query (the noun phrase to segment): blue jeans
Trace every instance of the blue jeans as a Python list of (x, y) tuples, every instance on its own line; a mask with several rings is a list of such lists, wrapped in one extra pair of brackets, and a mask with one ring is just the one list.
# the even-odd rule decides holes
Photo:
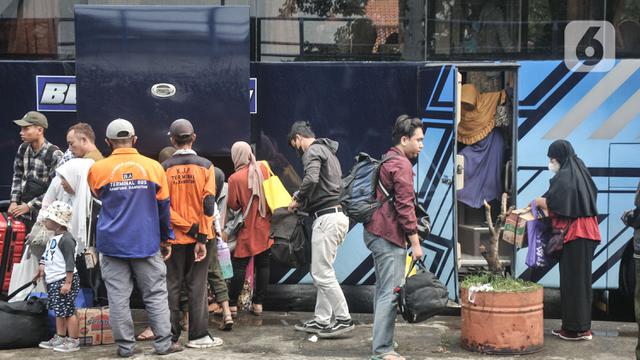
[(393, 347), (393, 341), (395, 329), (395, 323), (397, 312), (397, 297), (394, 293), (394, 289), (400, 286), (404, 283), (405, 273), (406, 250), (395, 245), (381, 237), (372, 234), (364, 229), (364, 241), (367, 247), (372, 253), (376, 278), (374, 312), (373, 335), (372, 350), (374, 355), (396, 354)]

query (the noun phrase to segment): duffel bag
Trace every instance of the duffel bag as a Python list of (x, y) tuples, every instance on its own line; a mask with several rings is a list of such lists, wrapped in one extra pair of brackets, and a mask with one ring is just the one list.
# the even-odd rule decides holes
[(274, 242), (271, 248), (271, 255), (273, 259), (285, 265), (295, 268), (299, 268), (310, 264), (310, 241), (307, 230), (304, 223), (304, 215), (299, 212), (290, 213), (286, 208), (278, 208), (273, 214), (271, 218), (270, 236)]
[(413, 261), (408, 273), (409, 275), (415, 265), (418, 264), (418, 270), (416, 274), (406, 278), (405, 284), (395, 290), (398, 297), (398, 304), (400, 312), (405, 320), (410, 323), (415, 323), (424, 321), (439, 313), (445, 309), (448, 301), (448, 290), (435, 275), (429, 272), (426, 268), (422, 260), (418, 261)]
[[(36, 347), (40, 342), (49, 339), (47, 323), (47, 305), (45, 300), (30, 296), (23, 301), (12, 302), (0, 301), (0, 335), (0, 349), (10, 349), (28, 347)], [(15, 296), (23, 290), (31, 286), (35, 286), (35, 282), (29, 282), (18, 289), (8, 296), (8, 300)]]

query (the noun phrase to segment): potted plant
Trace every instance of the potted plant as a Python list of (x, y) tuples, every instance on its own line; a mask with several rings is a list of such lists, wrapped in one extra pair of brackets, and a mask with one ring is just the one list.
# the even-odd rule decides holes
[(544, 326), (543, 307), (543, 287), (538, 284), (492, 273), (467, 276), (462, 283), (461, 290), (462, 309), (461, 314), (461, 337), (462, 347), (468, 350), (488, 354), (526, 354), (540, 351), (543, 347), (544, 338), (543, 331)]

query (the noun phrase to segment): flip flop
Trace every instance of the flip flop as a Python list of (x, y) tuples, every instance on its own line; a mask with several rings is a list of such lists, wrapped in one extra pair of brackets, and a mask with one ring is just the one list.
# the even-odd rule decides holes
[(150, 327), (146, 327), (141, 333), (136, 336), (136, 340), (139, 341), (147, 341), (155, 339), (155, 336), (151, 328)]
[(250, 311), (253, 315), (260, 316), (262, 315), (263, 309), (261, 304), (253, 304)]

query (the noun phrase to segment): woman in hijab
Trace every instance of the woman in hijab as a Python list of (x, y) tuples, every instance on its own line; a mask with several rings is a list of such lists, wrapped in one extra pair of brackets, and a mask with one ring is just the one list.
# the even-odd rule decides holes
[(93, 159), (75, 158), (64, 163), (56, 169), (56, 176), (47, 191), (43, 200), (43, 209), (52, 202), (56, 200), (62, 201), (70, 205), (73, 210), (70, 229), (69, 230), (77, 241), (77, 253), (81, 253), (87, 246), (89, 235), (88, 221), (91, 217), (92, 196), (87, 181), (88, 172), (94, 161)]
[(552, 226), (556, 229), (566, 230), (562, 254), (559, 261), (562, 317), (562, 328), (551, 332), (565, 340), (591, 340), (592, 274), (592, 262), (595, 249), (601, 239), (597, 216), (597, 188), (588, 170), (583, 162), (576, 154), (571, 144), (565, 140), (557, 140), (551, 144), (548, 150), (549, 164), (547, 168), (556, 175), (550, 180), (549, 189), (544, 197), (536, 199), (536, 206), (547, 210), (552, 221)]
[[(231, 154), (235, 169), (235, 173), (230, 176), (228, 180), (227, 209), (245, 212), (248, 206), (251, 206), (245, 220), (245, 225), (236, 236), (236, 247), (232, 258), (234, 274), (229, 288), (230, 308), (232, 315), (237, 314), (237, 301), (244, 284), (246, 269), (250, 259), (254, 257), (255, 281), (255, 290), (253, 298), (251, 312), (256, 315), (261, 314), (270, 274), (270, 248), (273, 242), (269, 237), (271, 213), (267, 205), (262, 182), (270, 176), (267, 167), (263, 164), (257, 162), (249, 144), (243, 141), (234, 143), (231, 149)], [(223, 239), (227, 240), (226, 235), (223, 231)]]

